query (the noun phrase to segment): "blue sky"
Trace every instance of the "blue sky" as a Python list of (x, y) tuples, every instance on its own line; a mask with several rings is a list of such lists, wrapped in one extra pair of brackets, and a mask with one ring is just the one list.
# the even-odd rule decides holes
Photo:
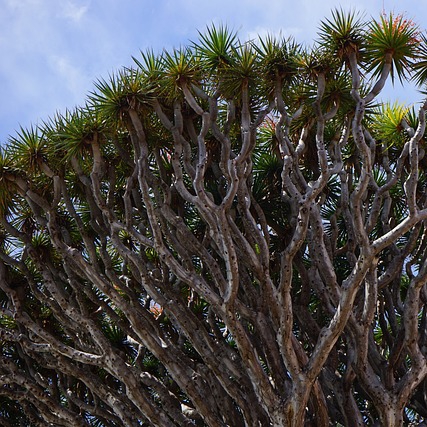
[[(27, 127), (38, 124), (54, 115), (56, 111), (64, 111), (83, 104), (87, 95), (93, 88), (93, 81), (132, 63), (132, 57), (149, 48), (159, 51), (187, 44), (189, 40), (197, 40), (197, 29), (202, 31), (212, 22), (225, 24), (238, 31), (240, 38), (244, 40), (269, 32), (295, 36), (297, 41), (311, 44), (316, 35), (320, 20), (329, 16), (333, 8), (353, 9), (365, 13), (365, 17), (378, 17), (384, 7), (386, 11), (403, 12), (410, 18), (414, 18), (423, 30), (427, 27), (427, 8), (423, 5), (424, 1), (372, 0), (349, 1), (345, 0), (152, 0), (0, 0), (0, 145), (21, 126)], [(396, 88), (396, 96), (407, 102), (421, 101), (421, 96), (408, 89)]]

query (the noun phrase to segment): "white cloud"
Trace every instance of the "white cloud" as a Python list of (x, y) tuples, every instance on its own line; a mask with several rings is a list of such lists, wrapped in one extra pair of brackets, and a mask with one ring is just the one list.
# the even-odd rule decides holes
[(12, 10), (31, 10), (35, 8), (39, 8), (43, 6), (42, 0), (22, 0), (18, 1), (14, 0), (5, 0), (5, 4), (6, 8), (8, 8)]
[(63, 8), (62, 12), (63, 16), (75, 22), (80, 22), (81, 20), (87, 12), (90, 5), (86, 4), (81, 5), (75, 2), (71, 1), (67, 1), (64, 5), (63, 3)]
[(84, 93), (84, 89), (87, 83), (87, 78), (84, 73), (79, 67), (72, 63), (70, 59), (64, 56), (53, 55), (49, 57), (49, 63), (53, 71), (56, 75), (56, 79), (61, 82), (61, 86), (64, 90), (77, 97), (81, 97)]

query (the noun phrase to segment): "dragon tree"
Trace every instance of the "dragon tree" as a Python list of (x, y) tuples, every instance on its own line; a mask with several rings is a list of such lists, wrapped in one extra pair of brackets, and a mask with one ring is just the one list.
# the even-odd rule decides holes
[[(149, 49), (133, 60), (135, 64), (96, 82), (84, 105), (46, 119), (41, 125), (22, 128), (4, 144), (0, 154), (0, 424), (7, 426), (161, 426), (259, 427), (427, 425), (427, 181), (425, 84), (427, 80), (427, 37), (412, 20), (393, 14), (367, 19), (359, 13), (336, 10), (319, 24), (318, 38), (310, 48), (293, 39), (272, 34), (245, 42), (225, 25), (211, 26), (185, 47), (157, 54)], [(419, 88), (419, 102), (409, 106), (393, 98), (393, 89), (383, 90), (387, 81)]]

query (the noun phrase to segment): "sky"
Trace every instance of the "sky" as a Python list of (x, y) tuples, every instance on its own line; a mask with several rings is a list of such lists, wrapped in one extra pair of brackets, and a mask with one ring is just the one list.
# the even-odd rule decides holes
[[(402, 13), (416, 21), (424, 31), (427, 27), (427, 9), (424, 5), (425, 0), (360, 0), (356, 1), (342, 0), (135, 0), (0, 0), (0, 145), (4, 145), (10, 135), (14, 136), (21, 126), (25, 128), (42, 123), (59, 112), (84, 104), (87, 96), (94, 88), (94, 81), (108, 76), (123, 67), (133, 65), (132, 56), (139, 58), (141, 52), (151, 48), (156, 52), (182, 46), (198, 39), (198, 31), (203, 32), (211, 23), (224, 24), (238, 32), (241, 41), (255, 38), (258, 34), (275, 33), (293, 37), (299, 42), (310, 45), (316, 37), (320, 21), (331, 16), (331, 11), (337, 8), (360, 11), (368, 19), (379, 16), (383, 10), (387, 12)], [(408, 87), (401, 88), (398, 83), (394, 90), (387, 90), (404, 103), (420, 102), (423, 96)]]

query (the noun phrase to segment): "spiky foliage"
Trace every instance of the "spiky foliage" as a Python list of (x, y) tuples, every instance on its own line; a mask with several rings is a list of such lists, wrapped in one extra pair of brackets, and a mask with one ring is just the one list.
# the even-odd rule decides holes
[(10, 152), (2, 149), (0, 151), (0, 212), (2, 216), (7, 215), (13, 208), (13, 204), (12, 202), (17, 194), (17, 190), (14, 181), (16, 176), (22, 174), (21, 170), (16, 166), (16, 162), (14, 161)]
[[(380, 100), (386, 80), (413, 76), (416, 83), (424, 84), (425, 36), (419, 46), (417, 28), (399, 15), (364, 24), (359, 14), (335, 10), (320, 26), (320, 39), (310, 49), (289, 38), (269, 36), (246, 42), (224, 26), (210, 26), (196, 43), (157, 55), (149, 50), (134, 59), (136, 68), (125, 68), (97, 82), (85, 106), (54, 116), (38, 128), (21, 129), (0, 152), (0, 424), (15, 426), (242, 426), (417, 425), (426, 417), (427, 329), (426, 291), (427, 271), (427, 162), (425, 156), (425, 103), (418, 109)], [(415, 60), (415, 72), (408, 65)]]
[(427, 81), (427, 38), (425, 34), (421, 33), (422, 34), (418, 34), (419, 40), (420, 42), (418, 48), (417, 54), (414, 60), (411, 65), (412, 69), (414, 72), (412, 77), (415, 82), (418, 86), (424, 86)]
[(10, 137), (9, 142), (9, 146), (14, 158), (14, 162), (19, 165), (25, 170), (33, 174), (40, 171), (41, 164), (47, 160), (48, 150), (44, 139), (39, 130), (33, 127), (27, 130), (21, 127), (20, 132), (15, 136)]
[(380, 140), (389, 147), (397, 144), (400, 148), (409, 139), (409, 135), (406, 133), (403, 125), (409, 112), (409, 108), (396, 102), (392, 104), (388, 103), (381, 105), (377, 112), (377, 116), (373, 121), (373, 127), (378, 139)]
[(355, 53), (358, 60), (362, 60), (365, 47), (365, 23), (362, 16), (353, 11), (347, 12), (341, 9), (335, 9), (332, 13), (332, 18), (322, 21), (319, 31), (320, 43), (323, 47), (333, 52), (340, 59), (346, 61), (351, 53)]
[(121, 121), (125, 115), (126, 111), (131, 108), (134, 109), (138, 108), (145, 103), (149, 101), (152, 89), (151, 82), (144, 79), (139, 71), (132, 69), (123, 69), (116, 74), (110, 76), (108, 80), (101, 79), (95, 83), (96, 91), (90, 96), (90, 100), (96, 110), (100, 112), (100, 116), (109, 121), (114, 125), (116, 121)]
[(264, 85), (263, 90), (265, 90), (274, 97), (278, 82), (283, 82), (287, 88), (291, 88), (297, 83), (301, 65), (300, 60), (302, 49), (300, 45), (292, 38), (277, 38), (271, 34), (261, 38), (253, 45), (260, 60), (260, 72), (264, 79)]
[(199, 32), (200, 41), (193, 43), (196, 54), (200, 57), (202, 62), (206, 69), (212, 72), (226, 68), (233, 64), (233, 56), (232, 58), (233, 49), (238, 41), (236, 33), (230, 30), (227, 26), (223, 25), (218, 26), (212, 25), (206, 29), (206, 32)]
[(317, 82), (319, 74), (330, 76), (332, 76), (339, 72), (340, 65), (337, 56), (331, 51), (320, 46), (317, 46), (311, 50), (303, 51), (300, 63), (300, 70), (307, 78), (309, 82)]
[(379, 76), (386, 62), (391, 62), (391, 69), (390, 71), (392, 83), (397, 75), (400, 81), (409, 75), (413, 60), (417, 55), (417, 51), (420, 42), (419, 35), (419, 29), (411, 19), (407, 19), (402, 15), (394, 15), (391, 13), (388, 15), (382, 15), (379, 20), (372, 20), (369, 24), (369, 29), (367, 35), (367, 51), (366, 53), (367, 69), (375, 74)]
[(55, 131), (51, 133), (52, 142), (55, 144), (56, 150), (62, 161), (68, 160), (74, 157), (83, 157), (90, 152), (90, 146), (94, 140), (101, 139), (102, 137), (104, 125), (100, 118), (93, 109), (86, 107), (76, 109), (72, 112), (67, 112), (62, 116), (57, 118), (56, 127)]
[(180, 50), (175, 49), (172, 53), (164, 52), (162, 59), (162, 65), (163, 75), (161, 80), (161, 94), (166, 98), (170, 98), (171, 101), (182, 96), (181, 88), (182, 84), (190, 85), (193, 84), (200, 84), (200, 67), (198, 59), (188, 47)]
[(223, 81), (223, 89), (225, 94), (231, 97), (241, 92), (243, 86), (248, 87), (253, 86), (258, 80), (259, 71), (258, 58), (251, 44), (247, 43), (237, 48), (233, 49), (233, 65), (228, 72), (224, 74)]

